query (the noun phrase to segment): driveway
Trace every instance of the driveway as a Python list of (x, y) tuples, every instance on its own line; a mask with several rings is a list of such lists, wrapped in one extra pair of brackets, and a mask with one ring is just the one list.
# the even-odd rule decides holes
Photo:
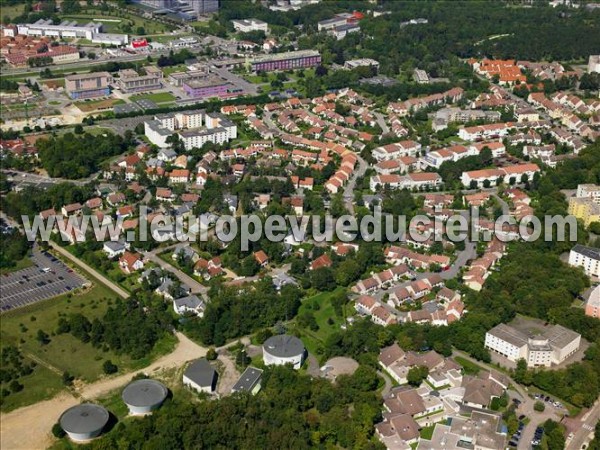
[(196, 280), (179, 269), (175, 267), (168, 263), (152, 252), (144, 252), (144, 258), (153, 262), (160, 266), (163, 269), (174, 274), (180, 281), (190, 287), (193, 294), (200, 294), (206, 296), (208, 288), (200, 283)]

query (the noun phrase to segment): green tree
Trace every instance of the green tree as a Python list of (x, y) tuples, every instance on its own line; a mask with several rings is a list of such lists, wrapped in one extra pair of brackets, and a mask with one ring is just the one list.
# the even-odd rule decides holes
[(413, 386), (420, 386), (423, 381), (428, 377), (429, 369), (425, 366), (416, 366), (418, 367), (413, 367), (408, 371), (407, 378), (408, 383)]

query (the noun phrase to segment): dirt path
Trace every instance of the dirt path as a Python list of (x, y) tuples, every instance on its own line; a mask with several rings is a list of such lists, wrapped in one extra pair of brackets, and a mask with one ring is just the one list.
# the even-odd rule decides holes
[(220, 377), (218, 381), (217, 391), (219, 395), (224, 396), (230, 394), (232, 388), (240, 377), (240, 374), (236, 368), (235, 364), (233, 360), (233, 356), (228, 352), (224, 352), (219, 355), (218, 359), (223, 365), (224, 370), (222, 371), (225, 373), (219, 373)]
[(50, 432), (51, 428), (65, 409), (77, 404), (82, 400), (91, 400), (123, 386), (129, 382), (134, 375), (143, 372), (151, 376), (153, 372), (166, 368), (182, 366), (186, 362), (206, 355), (206, 349), (193, 342), (181, 333), (176, 333), (179, 342), (173, 352), (160, 358), (145, 368), (116, 377), (102, 380), (86, 385), (79, 389), (74, 394), (64, 392), (49, 400), (15, 410), (9, 413), (0, 415), (0, 448), (7, 450), (19, 449), (30, 450), (45, 449), (52, 443), (52, 438)]

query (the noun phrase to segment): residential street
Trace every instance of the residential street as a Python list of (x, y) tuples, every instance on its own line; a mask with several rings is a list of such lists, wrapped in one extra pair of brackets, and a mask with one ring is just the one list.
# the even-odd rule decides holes
[[(560, 421), (562, 417), (561, 411), (554, 407), (546, 404), (546, 408), (544, 412), (538, 412), (534, 410), (535, 400), (530, 397), (526, 389), (509, 377), (509, 379), (513, 387), (522, 398), (522, 402), (516, 411), (517, 415), (523, 414), (532, 420), (524, 428), (517, 450), (530, 450), (532, 441), (536, 428), (544, 422), (549, 419)], [(477, 360), (471, 357), (466, 353), (456, 349), (453, 349), (453, 356), (459, 356), (485, 369), (498, 370), (492, 366)]]
[(111, 289), (116, 293), (123, 298), (127, 298), (131, 295), (115, 283), (111, 281), (90, 266), (73, 255), (65, 249), (61, 247), (57, 244), (52, 241), (49, 241), (49, 245), (62, 256), (70, 260), (77, 265), (82, 268), (99, 281), (104, 284)]
[(566, 450), (580, 450), (585, 443), (586, 443), (589, 436), (593, 431), (600, 418), (600, 399), (598, 399), (590, 410), (581, 417), (581, 427), (577, 430), (572, 438), (567, 443)]
[[(177, 268), (163, 260), (159, 256), (152, 252), (144, 252), (143, 254), (145, 259), (152, 261), (158, 265), (163, 269), (172, 273), (176, 275), (179, 280), (183, 283), (187, 285), (191, 288), (192, 293), (196, 294), (200, 294), (206, 297), (208, 290), (208, 288), (197, 281), (193, 278)], [(161, 250), (162, 251), (166, 250), (163, 247)]]

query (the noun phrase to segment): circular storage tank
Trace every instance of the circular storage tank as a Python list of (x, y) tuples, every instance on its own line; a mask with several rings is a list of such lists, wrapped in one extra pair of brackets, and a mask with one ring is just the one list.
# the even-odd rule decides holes
[(149, 379), (141, 379), (132, 382), (122, 391), (122, 398), (124, 402), (128, 407), (131, 414), (147, 414), (161, 406), (168, 394), (168, 389), (161, 383), (155, 380)]
[(105, 408), (99, 405), (88, 403), (77, 405), (66, 410), (60, 417), (59, 422), (62, 428), (73, 441), (85, 441), (99, 436), (109, 420), (109, 413)]
[(294, 369), (299, 369), (301, 366), (304, 359), (305, 352), (305, 348), (301, 340), (294, 336), (286, 335), (277, 335), (271, 337), (264, 342), (263, 347), (263, 358), (265, 365), (279, 365), (292, 364)]

